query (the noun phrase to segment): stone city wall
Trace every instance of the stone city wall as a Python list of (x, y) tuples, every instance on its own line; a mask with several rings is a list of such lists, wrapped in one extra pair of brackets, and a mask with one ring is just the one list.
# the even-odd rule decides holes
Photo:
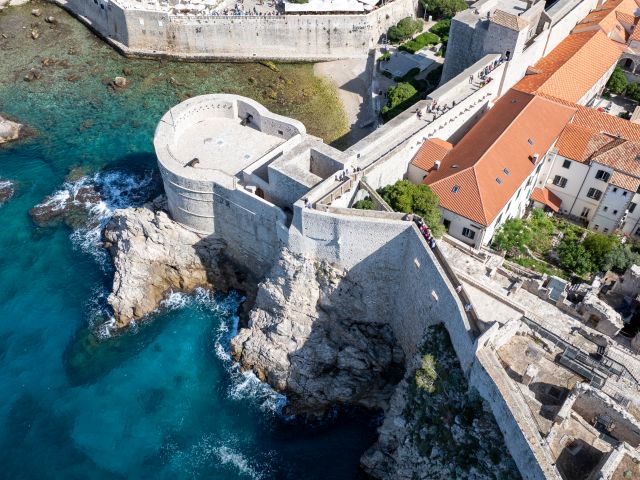
[(379, 41), (381, 34), (404, 17), (416, 15), (418, 0), (395, 0), (367, 14), (333, 15), (217, 16), (180, 16), (138, 9), (124, 9), (112, 2), (81, 0), (53, 0), (78, 16), (125, 54), (147, 56), (168, 56), (195, 60), (218, 59), (267, 59), (297, 61), (315, 61), (359, 57), (367, 54)]

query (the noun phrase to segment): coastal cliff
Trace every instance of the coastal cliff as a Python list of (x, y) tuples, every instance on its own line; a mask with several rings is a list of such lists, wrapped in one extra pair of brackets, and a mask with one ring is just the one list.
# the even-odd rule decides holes
[(244, 369), (249, 369), (274, 388), (285, 393), (295, 411), (317, 414), (336, 404), (358, 405), (370, 408), (385, 408), (396, 384), (404, 371), (404, 356), (388, 324), (381, 318), (379, 323), (365, 322), (364, 287), (350, 280), (348, 273), (325, 263), (295, 255), (285, 249), (268, 276), (259, 286), (255, 304), (249, 315), (248, 327), (242, 329), (232, 341), (232, 353)]
[(117, 328), (123, 328), (133, 320), (142, 318), (156, 310), (161, 301), (171, 291), (189, 292), (198, 287), (222, 290), (233, 288), (241, 289), (252, 296), (251, 282), (246, 282), (246, 274), (225, 256), (225, 242), (213, 237), (203, 237), (182, 227), (168, 217), (164, 198), (160, 198), (139, 208), (129, 208), (116, 211), (105, 228), (104, 234), (105, 246), (111, 254), (115, 269), (112, 292), (108, 300), (113, 309)]

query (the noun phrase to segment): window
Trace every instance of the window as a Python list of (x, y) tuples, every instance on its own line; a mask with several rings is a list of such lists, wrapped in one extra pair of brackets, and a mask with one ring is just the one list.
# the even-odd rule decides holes
[(611, 190), (615, 193), (619, 190), (617, 189), (619, 188), (615, 187)]
[(594, 230), (597, 231), (598, 231), (599, 227), (599, 225), (597, 224), (595, 225), (594, 226)]
[(458, 185), (454, 185), (452, 188), (452, 193), (457, 193), (459, 191), (460, 187)]
[(566, 169), (569, 169), (571, 165), (571, 161), (569, 160), (564, 160), (562, 167)]
[(609, 180), (610, 176), (611, 175), (607, 172), (603, 170), (598, 170), (596, 174), (595, 178), (606, 182)]
[(627, 193), (627, 191), (623, 191), (622, 194), (622, 196), (627, 196), (628, 191)]
[(470, 229), (465, 227), (462, 231), (462, 235), (470, 239), (474, 239), (475, 237), (475, 233), (477, 233)]
[(600, 199), (602, 195), (602, 191), (599, 190), (594, 188), (590, 188), (587, 193), (587, 197), (591, 198), (595, 200), (599, 200)]
[(495, 179), (497, 184), (501, 185), (502, 184), (502, 180), (498, 177), (496, 177), (496, 179)]
[(508, 176), (510, 173), (511, 172), (507, 169), (509, 168), (503, 168), (503, 173)]
[(629, 205), (628, 209), (629, 213), (632, 213), (635, 209), (637, 205), (636, 203), (632, 202)]
[(634, 234), (637, 236), (640, 236), (640, 227), (638, 227), (635, 232)]
[(608, 206), (604, 206), (603, 209), (604, 212), (607, 212), (608, 210)]
[(603, 231), (604, 233), (608, 233), (609, 229), (608, 228), (604, 228)]
[(618, 210), (613, 210), (613, 214), (616, 215), (618, 214)]
[(527, 181), (526, 187), (529, 187), (530, 183), (531, 185), (532, 177), (529, 177)]
[[(540, 163), (536, 169), (536, 174), (539, 173), (542, 166), (542, 163)], [(640, 187), (640, 185), (638, 189), (639, 191), (638, 193), (640, 193)]]
[(590, 209), (586, 207), (584, 207), (581, 214), (580, 213), (580, 217), (584, 218), (588, 217), (589, 213), (590, 213)]
[(561, 187), (559, 188), (563, 188), (565, 187), (567, 183), (567, 179), (564, 177), (557, 175), (554, 177), (553, 184), (555, 185)]

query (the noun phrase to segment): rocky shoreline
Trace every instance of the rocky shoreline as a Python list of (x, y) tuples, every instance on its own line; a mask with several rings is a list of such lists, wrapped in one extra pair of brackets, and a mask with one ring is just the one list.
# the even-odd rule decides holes
[[(140, 207), (117, 210), (105, 228), (104, 240), (115, 265), (113, 290), (109, 298), (119, 329), (156, 311), (162, 300), (171, 291), (189, 292), (198, 287), (221, 290), (235, 288), (247, 294), (241, 330), (231, 341), (231, 352), (243, 370), (250, 370), (260, 379), (288, 397), (290, 413), (321, 416), (336, 406), (355, 406), (384, 411), (385, 419), (379, 430), (379, 440), (362, 456), (361, 467), (370, 477), (385, 480), (407, 480), (437, 478), (519, 478), (494, 418), (481, 400), (471, 392), (444, 327), (431, 327), (422, 351), (414, 358), (406, 359), (387, 322), (362, 322), (357, 319), (365, 318), (364, 287), (350, 280), (348, 272), (329, 264), (300, 256), (284, 249), (268, 275), (260, 283), (226, 256), (224, 242), (190, 232), (168, 218), (164, 196)], [(419, 388), (416, 378), (426, 353), (433, 359), (433, 389)]]
[(110, 251), (115, 267), (113, 289), (108, 301), (113, 309), (118, 329), (125, 327), (132, 321), (143, 318), (156, 310), (164, 298), (172, 291), (190, 292), (199, 287), (225, 291), (231, 288), (241, 290), (250, 299), (254, 297), (255, 283), (249, 273), (239, 267), (226, 256), (224, 242), (214, 238), (203, 237), (184, 228), (171, 220), (166, 212), (165, 198), (161, 197), (140, 208), (117, 209), (104, 230), (104, 246)]

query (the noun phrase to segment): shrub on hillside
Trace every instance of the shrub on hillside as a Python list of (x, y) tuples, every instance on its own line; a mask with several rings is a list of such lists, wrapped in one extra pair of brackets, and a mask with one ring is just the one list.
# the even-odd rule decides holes
[(410, 16), (402, 19), (395, 25), (389, 28), (387, 35), (388, 40), (392, 43), (399, 43), (408, 39), (418, 32), (422, 30), (423, 26), (423, 21), (420, 19), (412, 19)]
[(436, 389), (435, 383), (438, 377), (435, 358), (431, 354), (427, 354), (422, 357), (421, 366), (416, 370), (415, 376), (416, 386), (420, 389), (425, 391), (428, 393), (434, 393)]

